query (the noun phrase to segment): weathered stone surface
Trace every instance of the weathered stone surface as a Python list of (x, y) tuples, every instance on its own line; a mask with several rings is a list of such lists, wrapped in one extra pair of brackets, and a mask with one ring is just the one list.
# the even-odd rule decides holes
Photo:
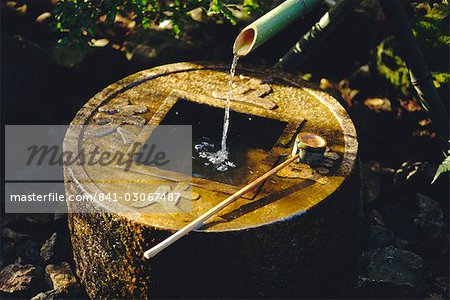
[(329, 181), (325, 174), (329, 173), (329, 169), (320, 167), (313, 169), (310, 166), (302, 164), (294, 164), (286, 167), (279, 171), (276, 175), (280, 177), (289, 178), (296, 178), (308, 180), (319, 183), (324, 185), (328, 183)]
[(317, 167), (313, 169), (317, 172), (317, 173), (322, 175), (326, 175), (330, 173), (330, 170), (328, 168), (324, 167)]
[(31, 300), (41, 300), (72, 299), (88, 299), (87, 295), (86, 295), (80, 290), (78, 285), (76, 285), (69, 289), (53, 289), (43, 292), (41, 292), (34, 296)]
[(75, 276), (73, 274), (69, 264), (66, 262), (62, 262), (58, 264), (51, 264), (46, 267), (45, 271), (49, 277), (52, 285), (54, 289), (59, 290), (67, 290), (77, 285), (77, 281)]
[(86, 134), (95, 136), (96, 137), (103, 137), (107, 135), (111, 134), (115, 132), (119, 126), (120, 125), (114, 124), (105, 124), (107, 125), (99, 126), (89, 126), (87, 129)]
[(47, 262), (53, 259), (55, 255), (56, 252), (57, 234), (55, 231), (49, 239), (44, 242), (40, 250), (40, 255), (44, 262)]
[(121, 137), (123, 142), (125, 145), (129, 145), (136, 141), (137, 135), (134, 133), (128, 130), (123, 128), (124, 127), (120, 127), (116, 129), (118, 130), (117, 131)]
[[(259, 107), (267, 109), (272, 110), (277, 108), (277, 104), (272, 100), (265, 98), (268, 95), (273, 91), (272, 87), (268, 84), (264, 82), (260, 79), (250, 79), (244, 75), (239, 77), (245, 81), (239, 84), (233, 84), (233, 86), (230, 100), (233, 101), (247, 103)], [(215, 90), (212, 92), (212, 96), (218, 99), (226, 100), (228, 97), (228, 91), (224, 92)]]
[(442, 276), (444, 277), (439, 277), (435, 279), (433, 284), (435, 288), (440, 294), (449, 296), (449, 292), (450, 280), (448, 276)]
[(325, 158), (319, 162), (318, 165), (318, 166), (328, 168), (332, 168), (334, 166), (334, 162), (333, 160), (328, 158)]
[(117, 126), (127, 124), (142, 126), (146, 123), (146, 119), (140, 116), (136, 116), (136, 114), (141, 114), (147, 112), (148, 108), (144, 105), (136, 105), (130, 104), (130, 100), (123, 98), (116, 98), (107, 104), (102, 106), (98, 108), (99, 113), (94, 117), (95, 121), (97, 125), (101, 125), (108, 124), (108, 130)]
[[(210, 180), (207, 184), (199, 185), (200, 178), (193, 178), (192, 191), (198, 195), (192, 205), (192, 212), (123, 214), (114, 212), (123, 208), (133, 211), (151, 210), (152, 205), (137, 209), (124, 201), (114, 204), (99, 205), (96, 201), (89, 204), (102, 213), (95, 214), (69, 214), (69, 225), (77, 274), (91, 298), (194, 297), (293, 297), (297, 295), (312, 295), (312, 289), (319, 293), (324, 283), (349, 271), (355, 257), (356, 209), (359, 192), (354, 171), (357, 152), (356, 132), (348, 115), (335, 99), (317, 88), (287, 74), (242, 68), (237, 72), (249, 76), (243, 79), (236, 77), (236, 83), (245, 83), (250, 78), (260, 79), (269, 76), (275, 78), (270, 82), (271, 92), (263, 83), (257, 100), (276, 103), (276, 109), (264, 109), (249, 102), (233, 101), (230, 107), (234, 112), (287, 123), (286, 131), (277, 135), (285, 143), (275, 144), (264, 150), (251, 152), (251, 177), (264, 172), (290, 153), (289, 142), (298, 130), (322, 133), (327, 140), (332, 156), (333, 166), (316, 180), (275, 176), (263, 184), (251, 200), (246, 197), (238, 200), (213, 217), (200, 229), (194, 232), (150, 261), (143, 259), (143, 251), (160, 241), (240, 188)], [(187, 63), (162, 66), (137, 73), (110, 86), (91, 99), (73, 121), (73, 125), (88, 125), (98, 122), (107, 123), (118, 117), (115, 122), (123, 124), (138, 116), (151, 124), (159, 124), (179, 100), (189, 104), (206, 105), (223, 109), (226, 102), (211, 96), (212, 91), (227, 92), (228, 68)], [(108, 169), (109, 180), (103, 180), (106, 173), (93, 168), (72, 166), (65, 168), (66, 190), (68, 194), (91, 193), (93, 188), (122, 195), (126, 191), (133, 192), (131, 184), (140, 183), (140, 192), (157, 190), (145, 182), (157, 180), (159, 186), (167, 185), (167, 179), (149, 171), (147, 167), (141, 165), (139, 172), (125, 172), (112, 168)], [(127, 98), (130, 105), (144, 105), (148, 107), (148, 113), (126, 117), (99, 111), (99, 108), (118, 98)], [(65, 140), (65, 149), (74, 151), (99, 138), (88, 136)], [(102, 137), (103, 148), (126, 149), (117, 133)], [(79, 203), (69, 203), (69, 211), (77, 210)], [(140, 136), (143, 142), (147, 136)]]
[(359, 272), (356, 288), (358, 296), (362, 298), (415, 298), (423, 296), (428, 287), (428, 272), (425, 266), (423, 259), (414, 253), (389, 246), (390, 247), (375, 250), (364, 254), (366, 260), (364, 266)]
[(58, 290), (54, 289), (44, 292), (42, 292), (31, 298), (31, 300), (52, 300), (57, 299), (60, 294), (60, 293)]
[(143, 105), (125, 105), (127, 106), (123, 106), (119, 107), (117, 112), (119, 115), (126, 116), (131, 116), (135, 114), (141, 114), (147, 112), (148, 110), (147, 106)]
[(138, 116), (131, 116), (113, 115), (99, 114), (94, 117), (94, 119), (97, 125), (110, 124), (117, 125), (128, 124), (132, 125), (141, 126), (145, 125), (146, 121), (145, 118)]
[(324, 152), (324, 157), (334, 161), (339, 160), (340, 156), (338, 153), (330, 151), (328, 147), (325, 153)]
[(144, 105), (131, 105), (127, 99), (119, 98), (119, 99), (101, 107), (98, 110), (105, 113), (110, 114), (116, 114), (124, 116), (131, 116), (135, 114), (141, 114), (147, 112), (148, 108)]
[(442, 295), (434, 293), (429, 295), (426, 298), (426, 300), (443, 300), (445, 299)]
[(39, 285), (41, 275), (37, 268), (31, 264), (23, 265), (19, 263), (15, 263), (5, 267), (0, 273), (0, 291), (12, 294), (12, 293), (25, 292), (30, 290)]
[(416, 194), (417, 208), (418, 209), (417, 213), (414, 217), (413, 221), (417, 234), (421, 237), (427, 239), (437, 239), (442, 237), (443, 230), (444, 224), (444, 218), (442, 209), (440, 207), (438, 202), (431, 198), (421, 194)]
[(97, 109), (101, 112), (104, 112), (109, 114), (113, 114), (117, 113), (120, 107), (126, 106), (130, 104), (129, 100), (124, 98), (116, 98), (107, 104), (102, 106)]

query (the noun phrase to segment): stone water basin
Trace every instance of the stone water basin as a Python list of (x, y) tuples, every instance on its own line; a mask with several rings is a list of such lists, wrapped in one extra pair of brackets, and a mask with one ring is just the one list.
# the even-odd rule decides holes
[[(354, 126), (344, 109), (333, 97), (314, 86), (289, 74), (238, 66), (231, 104), (230, 147), (237, 166), (225, 175), (202, 167), (202, 161), (194, 159), (192, 179), (188, 182), (170, 172), (160, 172), (145, 165), (132, 165), (129, 173), (113, 165), (102, 168), (72, 165), (65, 167), (66, 194), (89, 194), (104, 193), (121, 195), (137, 191), (151, 193), (157, 185), (188, 193), (193, 198), (188, 207), (179, 206), (170, 211), (155, 205), (135, 205), (122, 199), (111, 204), (95, 200), (88, 207), (98, 212), (94, 214), (69, 214), (69, 224), (77, 273), (91, 298), (183, 298), (303, 297), (320, 294), (323, 284), (336, 283), (351, 266), (356, 241), (359, 192), (358, 176), (355, 171), (358, 144)], [(65, 139), (64, 150), (78, 152), (94, 143), (104, 149), (128, 149), (127, 137), (132, 136), (145, 140), (149, 133), (140, 129), (142, 125), (176, 124), (193, 125), (193, 143), (206, 136), (220, 135), (229, 76), (228, 67), (193, 63), (178, 63), (144, 70), (110, 85), (87, 102), (74, 119)], [(152, 259), (147, 261), (143, 256), (144, 251), (159, 242), (283, 160), (290, 153), (296, 134), (302, 131), (318, 133), (327, 140), (328, 147), (321, 165), (311, 167), (301, 163), (293, 163), (268, 180), (257, 190), (244, 196), (207, 221), (204, 227), (191, 233)], [(76, 125), (96, 125), (101, 134), (87, 134)], [(69, 212), (80, 211), (84, 203), (69, 203)]]

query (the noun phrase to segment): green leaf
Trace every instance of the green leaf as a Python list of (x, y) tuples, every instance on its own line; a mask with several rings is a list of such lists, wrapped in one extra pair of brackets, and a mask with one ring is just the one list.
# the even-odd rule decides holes
[(225, 6), (222, 6), (220, 10), (224, 17), (229, 20), (232, 25), (236, 25), (237, 21), (232, 12), (232, 11)]
[(179, 38), (181, 37), (183, 33), (183, 29), (182, 25), (178, 23), (174, 23), (173, 26), (173, 30), (176, 36)]
[(70, 39), (68, 37), (65, 37), (58, 39), (57, 44), (58, 47), (64, 47), (68, 45), (69, 43), (70, 45)]
[[(448, 47), (450, 44), (450, 37), (448, 29), (450, 11), (447, 0), (436, 0), (432, 1), (411, 1), (413, 15), (411, 18), (411, 23), (416, 38), (434, 78), (434, 82), (437, 88), (444, 89), (448, 88), (448, 84), (450, 76), (448, 69)], [(395, 86), (400, 89), (404, 95), (409, 95), (410, 91), (410, 84), (408, 70), (405, 64), (397, 51), (394, 43), (392, 37), (388, 37), (378, 45), (376, 55), (378, 72)]]
[(377, 47), (376, 55), (377, 63), (377, 67), (380, 74), (384, 75), (387, 80), (392, 84), (400, 89), (404, 94), (408, 94), (408, 89), (410, 86), (409, 76), (409, 72), (405, 62), (403, 61), (401, 57), (396, 54), (393, 48), (393, 39), (394, 38), (390, 37), (381, 42)]
[(450, 155), (445, 158), (445, 159), (439, 166), (434, 177), (432, 181), (432, 183), (434, 183), (440, 175), (446, 172), (449, 172), (450, 170)]
[[(222, 21), (227, 21), (232, 24), (236, 24), (243, 14), (248, 14), (256, 11), (260, 12), (269, 8), (273, 4), (274, 0), (195, 0), (191, 1), (177, 0), (166, 1), (152, 0), (96, 0), (92, 1), (70, 0), (59, 0), (53, 9), (53, 21), (50, 25), (54, 31), (65, 33), (71, 44), (80, 44), (85, 43), (86, 47), (92, 44), (91, 39), (96, 37), (96, 32), (103, 32), (99, 28), (99, 17), (106, 16), (105, 23), (109, 25), (114, 23), (115, 17), (119, 14), (123, 17), (135, 22), (135, 26), (148, 29), (166, 19), (170, 20), (173, 24), (172, 31), (175, 36), (182, 37), (185, 31), (193, 26), (193, 21), (189, 12), (195, 9), (200, 8), (207, 11), (207, 17), (212, 21), (218, 23), (225, 23)], [(236, 11), (242, 12), (238, 15)]]

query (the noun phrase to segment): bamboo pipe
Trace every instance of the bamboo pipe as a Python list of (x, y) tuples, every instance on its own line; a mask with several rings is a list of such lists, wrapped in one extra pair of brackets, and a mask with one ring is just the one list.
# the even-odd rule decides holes
[(391, 23), (391, 27), (395, 36), (396, 46), (400, 49), (401, 56), (404, 60), (409, 70), (411, 82), (417, 93), (423, 107), (430, 112), (432, 121), (435, 128), (442, 136), (447, 141), (449, 137), (449, 116), (440, 96), (433, 82), (433, 78), (429, 69), (409, 23), (401, 1), (397, 0), (381, 0), (380, 4), (386, 16)]
[(279, 165), (267, 172), (244, 187), (212, 208), (178, 231), (163, 241), (148, 250), (144, 252), (144, 257), (148, 259), (152, 258), (159, 253), (190, 232), (203, 226), (204, 222), (211, 217), (221, 210), (235, 201), (248, 192), (256, 188), (266, 180), (273, 175), (294, 161), (299, 158), (299, 154), (295, 154), (285, 161)]
[(362, 2), (362, 0), (338, 0), (335, 5), (331, 7), (311, 29), (299, 39), (295, 45), (283, 56), (275, 66), (277, 68), (287, 71), (292, 70), (304, 63), (308, 59), (309, 55), (315, 51), (323, 40), (325, 40), (340, 24), (348, 15), (348, 14)]
[(233, 53), (238, 56), (244, 56), (274, 36), (279, 32), (299, 18), (304, 16), (320, 3), (324, 0), (286, 0), (278, 6), (261, 17), (243, 29), (236, 38), (233, 48)]

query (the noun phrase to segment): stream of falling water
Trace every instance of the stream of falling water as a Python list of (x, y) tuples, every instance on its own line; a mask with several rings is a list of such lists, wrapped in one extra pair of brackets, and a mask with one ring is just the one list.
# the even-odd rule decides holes
[(221, 144), (221, 148), (218, 152), (214, 152), (204, 151), (210, 149), (215, 146), (206, 142), (202, 142), (194, 147), (198, 151), (199, 157), (207, 159), (211, 163), (215, 166), (216, 170), (223, 172), (227, 171), (229, 167), (236, 167), (234, 163), (228, 160), (227, 141), (228, 130), (230, 121), (229, 119), (230, 113), (230, 105), (232, 97), (232, 91), (234, 79), (239, 56), (235, 54), (234, 55), (230, 69), (230, 78), (228, 84), (228, 88), (226, 100), (226, 104), (224, 117), (224, 121)]
[(230, 108), (231, 98), (233, 95), (233, 85), (234, 75), (236, 75), (236, 68), (239, 58), (239, 56), (235, 54), (233, 58), (233, 62), (231, 63), (230, 74), (230, 81), (229, 79), (228, 84), (227, 103), (225, 109), (225, 114), (223, 118), (223, 122), (222, 143), (222, 148), (219, 152), (225, 153), (226, 155), (225, 159), (229, 158), (228, 157), (227, 144), (228, 127), (230, 124)]

